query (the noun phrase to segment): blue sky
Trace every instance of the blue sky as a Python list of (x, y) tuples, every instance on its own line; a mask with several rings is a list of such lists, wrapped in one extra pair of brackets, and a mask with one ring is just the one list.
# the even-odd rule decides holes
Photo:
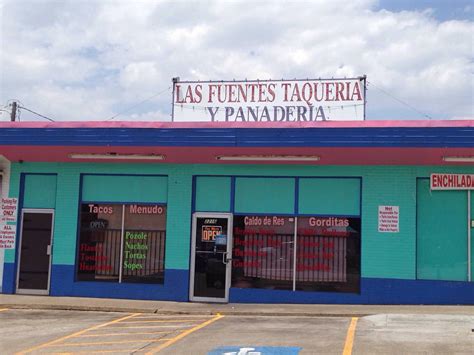
[[(24, 106), (57, 120), (105, 120), (125, 110), (115, 120), (169, 120), (171, 111), (171, 79), (177, 75), (183, 80), (218, 80), (241, 79), (353, 77), (366, 74), (370, 83), (367, 94), (367, 119), (423, 119), (427, 116), (437, 119), (473, 119), (473, 9), (470, 1), (372, 0), (254, 1), (251, 7), (245, 1), (138, 1), (12, 0), (0, 0), (1, 21), (0, 107), (15, 99), (19, 100)], [(21, 118), (25, 120), (43, 120), (23, 110)], [(8, 119), (8, 115), (0, 109), (0, 120)], [(150, 97), (143, 105), (136, 104)]]
[(432, 16), (439, 21), (462, 20), (472, 21), (474, 16), (474, 2), (471, 0), (380, 0), (376, 8), (379, 9), (384, 9), (395, 12), (404, 11), (424, 11), (427, 9), (432, 9)]

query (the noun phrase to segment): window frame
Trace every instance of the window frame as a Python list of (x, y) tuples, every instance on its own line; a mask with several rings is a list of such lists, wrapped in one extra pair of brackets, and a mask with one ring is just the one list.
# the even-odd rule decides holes
[[(250, 217), (283, 217), (289, 219), (293, 218), (294, 229), (292, 242), (293, 246), (292, 250), (293, 254), (292, 277), (292, 287), (286, 291), (317, 292), (360, 293), (361, 267), (361, 255), (362, 251), (361, 238), (362, 233), (361, 228), (361, 216), (352, 216), (337, 215), (339, 216), (303, 215), (275, 214), (257, 214), (253, 213), (243, 214), (234, 214), (233, 227), (234, 235), (232, 249), (232, 256), (235, 260), (234, 251), (235, 243), (236, 239), (235, 234), (236, 222), (241, 217), (247, 216)], [(356, 232), (356, 240), (353, 242), (357, 249), (357, 254), (349, 256), (348, 253), (350, 249), (345, 247), (345, 259), (344, 272), (346, 276), (346, 281), (313, 281), (314, 287), (310, 290), (302, 289), (298, 289), (298, 282), (297, 267), (300, 261), (297, 256), (298, 252), (298, 240), (301, 235), (297, 232), (299, 227), (298, 223), (300, 219), (309, 217), (322, 218), (337, 218), (346, 219), (357, 225), (359, 229)], [(238, 280), (234, 279), (234, 265), (232, 265), (232, 272), (231, 287), (238, 288), (243, 288), (235, 285)], [(357, 274), (351, 274), (350, 271), (354, 266), (357, 267)], [(253, 285), (245, 288), (260, 288)]]

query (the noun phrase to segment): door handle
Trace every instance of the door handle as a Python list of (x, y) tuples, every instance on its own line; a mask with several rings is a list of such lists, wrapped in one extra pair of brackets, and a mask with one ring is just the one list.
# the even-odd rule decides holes
[(222, 255), (222, 260), (223, 264), (227, 264), (226, 265), (233, 259), (231, 258), (227, 258), (227, 256), (228, 252), (224, 252)]
[(47, 248), (46, 254), (49, 256), (51, 255), (51, 245), (48, 245)]

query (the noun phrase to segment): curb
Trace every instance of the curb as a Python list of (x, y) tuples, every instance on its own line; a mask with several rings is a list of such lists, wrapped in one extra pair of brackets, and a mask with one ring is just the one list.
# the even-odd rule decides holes
[(154, 309), (132, 308), (98, 307), (90, 306), (56, 305), (20, 304), (0, 304), (0, 308), (16, 309), (45, 310), (83, 311), (96, 312), (107, 312), (130, 313), (145, 313), (161, 315), (215, 315), (219, 314), (227, 316), (256, 316), (279, 317), (362, 317), (374, 314), (376, 313), (317, 313), (295, 312), (290, 313), (286, 312), (261, 312), (239, 311), (232, 310), (228, 311), (224, 310), (204, 310), (200, 311), (168, 310)]

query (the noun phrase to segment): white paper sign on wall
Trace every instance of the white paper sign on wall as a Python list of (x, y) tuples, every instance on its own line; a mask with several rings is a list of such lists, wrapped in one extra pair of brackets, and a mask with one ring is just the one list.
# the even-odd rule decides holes
[(14, 249), (15, 247), (16, 233), (16, 225), (0, 224), (0, 249)]
[(399, 206), (378, 206), (378, 231), (380, 232), (399, 233)]
[(18, 199), (16, 198), (11, 198), (5, 197), (0, 199), (0, 223), (5, 223), (9, 222), (16, 223), (17, 219), (17, 213)]

